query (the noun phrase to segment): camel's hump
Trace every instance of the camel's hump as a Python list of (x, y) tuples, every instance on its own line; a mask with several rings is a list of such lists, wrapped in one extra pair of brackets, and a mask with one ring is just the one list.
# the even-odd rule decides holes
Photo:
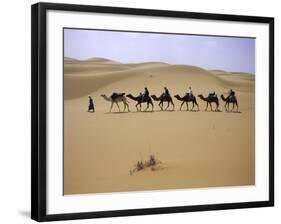
[(115, 93), (112, 93), (111, 97), (112, 99), (116, 99), (117, 98), (125, 95), (125, 93), (119, 93), (113, 92)]

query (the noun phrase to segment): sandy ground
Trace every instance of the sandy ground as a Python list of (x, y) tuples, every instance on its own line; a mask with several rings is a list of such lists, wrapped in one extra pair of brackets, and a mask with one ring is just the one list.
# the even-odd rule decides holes
[[(71, 194), (152, 190), (245, 185), (255, 185), (255, 103), (255, 80), (253, 75), (236, 73), (229, 73), (217, 70), (208, 71), (197, 67), (182, 65), (172, 65), (156, 62), (136, 64), (123, 64), (103, 59), (93, 59), (85, 61), (72, 60), (67, 58), (64, 65), (64, 194)], [(155, 101), (154, 112), (136, 112), (135, 102), (129, 99), (130, 113), (119, 113), (117, 108), (113, 107), (113, 113), (109, 113), (110, 103), (101, 98), (101, 94), (110, 95), (114, 92), (125, 92), (137, 96), (146, 85), (152, 94), (161, 95), (164, 86), (168, 87), (172, 95), (178, 94), (183, 96), (189, 85), (192, 86), (195, 95), (202, 94), (206, 97), (209, 92), (215, 91), (219, 94), (226, 94), (230, 88), (235, 89), (239, 104), (240, 113), (227, 113), (224, 109), (224, 102), (220, 100), (220, 112), (208, 112), (204, 111), (206, 103), (196, 97), (200, 108), (199, 112), (189, 112), (185, 110), (179, 111), (180, 101), (174, 98), (175, 111), (162, 112)], [(161, 160), (163, 169), (155, 171), (148, 169), (137, 172), (132, 175), (128, 173), (139, 160), (147, 160), (150, 154), (154, 154), (157, 159)], [(95, 101), (96, 113), (87, 113), (88, 100), (87, 95), (91, 95)]]

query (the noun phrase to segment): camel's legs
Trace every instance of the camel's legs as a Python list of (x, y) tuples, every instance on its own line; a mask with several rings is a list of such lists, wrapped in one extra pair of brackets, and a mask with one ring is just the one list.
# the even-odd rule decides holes
[(129, 112), (130, 112), (129, 105), (127, 101), (126, 100), (126, 104), (128, 111)]
[(231, 113), (233, 111), (234, 107), (234, 102), (232, 102), (232, 106)]
[(205, 111), (207, 111), (209, 103), (208, 101), (205, 109)]
[(197, 111), (199, 111), (199, 106), (197, 102), (195, 100), (195, 103), (197, 107)]
[(227, 103), (225, 103), (225, 111), (227, 111), (227, 106), (226, 108)]
[(163, 109), (163, 104), (161, 100), (159, 104), (158, 104), (161, 109), (162, 112)]
[(149, 106), (149, 102), (147, 102), (147, 106), (145, 110), (146, 112), (148, 110)]
[(109, 113), (111, 112), (113, 106), (113, 102), (112, 101)]
[[(124, 107), (123, 112), (125, 112), (125, 110), (128, 106), (128, 105), (125, 99), (122, 100)], [(129, 112), (129, 109), (128, 110)]]
[(189, 111), (188, 102), (188, 100), (186, 103), (187, 107), (187, 111)]
[(211, 111), (213, 111), (212, 107), (212, 103), (210, 102)]
[(182, 107), (185, 102), (184, 100), (181, 104), (180, 109), (181, 112)]
[(124, 106), (123, 112), (125, 112), (126, 107), (128, 110), (128, 112), (130, 112), (128, 103), (123, 101), (124, 105)]
[(168, 104), (166, 108), (164, 109), (167, 110), (168, 106), (169, 108), (170, 102), (168, 100)]
[(237, 112), (239, 111), (238, 102), (236, 102)]
[(171, 99), (171, 103), (173, 107), (173, 111), (175, 106), (174, 104), (172, 100)]
[(119, 112), (121, 112), (120, 109), (119, 104), (116, 102), (115, 102), (118, 108)]
[(193, 111), (194, 105), (194, 101), (192, 101), (192, 107), (191, 111)]
[[(142, 104), (138, 103), (135, 105), (137, 109), (137, 111), (141, 111), (141, 105)], [(139, 110), (138, 105), (140, 105), (140, 109)]]
[[(147, 104), (146, 110), (145, 110), (146, 112), (149, 108), (150, 103), (152, 108), (151, 111), (153, 111), (154, 107), (152, 101), (148, 101)], [(163, 106), (162, 105), (162, 107), (163, 107)]]

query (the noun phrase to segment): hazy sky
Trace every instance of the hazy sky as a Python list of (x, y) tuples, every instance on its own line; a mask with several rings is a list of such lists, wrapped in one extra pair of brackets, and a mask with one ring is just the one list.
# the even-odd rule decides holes
[(96, 57), (101, 57), (125, 63), (136, 63), (154, 61), (158, 61), (173, 64), (185, 64), (197, 66), (209, 69), (219, 69), (228, 71), (239, 72), (255, 73), (255, 39), (251, 38), (223, 37), (191, 35), (159, 34), (151, 33), (124, 32), (106, 31), (71, 29), (64, 29), (64, 56), (79, 59), (86, 59)]

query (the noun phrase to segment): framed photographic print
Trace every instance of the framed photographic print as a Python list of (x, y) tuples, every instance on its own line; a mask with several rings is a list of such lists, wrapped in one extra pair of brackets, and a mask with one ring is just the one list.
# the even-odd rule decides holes
[(44, 3), (32, 5), (32, 219), (43, 221), (153, 214), (274, 206), (274, 18), (143, 9)]

